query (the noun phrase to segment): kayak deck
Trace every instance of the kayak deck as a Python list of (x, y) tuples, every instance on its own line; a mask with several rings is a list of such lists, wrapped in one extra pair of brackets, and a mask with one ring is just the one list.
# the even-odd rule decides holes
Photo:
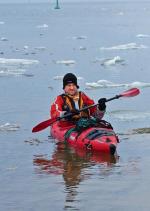
[(62, 125), (56, 121), (51, 128), (51, 134), (53, 138), (57, 140), (57, 142), (63, 142), (67, 143), (72, 146), (76, 148), (79, 148), (84, 149), (90, 151), (104, 152), (108, 153), (113, 154), (116, 152), (116, 148), (119, 141), (117, 136), (113, 130), (114, 129), (97, 127), (92, 127), (85, 129), (81, 132), (76, 131), (75, 129), (75, 125)]

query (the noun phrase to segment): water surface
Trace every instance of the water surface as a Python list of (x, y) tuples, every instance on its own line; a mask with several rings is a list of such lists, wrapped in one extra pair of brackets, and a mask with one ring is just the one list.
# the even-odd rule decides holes
[[(149, 167), (150, 159), (149, 155), (150, 147), (149, 142), (150, 136), (149, 127), (150, 111), (149, 106), (150, 102), (149, 97), (149, 61), (150, 31), (148, 23), (150, 12), (150, 2), (124, 2), (114, 1), (116, 2), (63, 3), (60, 10), (54, 10), (51, 4), (14, 4), (0, 5), (0, 96), (1, 101), (0, 106), (0, 168), (1, 174), (0, 179), (1, 183), (0, 196), (0, 210), (16, 211), (25, 210), (70, 210), (113, 210), (146, 211), (150, 209), (149, 200), (149, 176), (150, 172)], [(118, 146), (117, 153), (113, 158), (108, 155), (94, 155), (57, 145), (49, 136), (49, 128), (33, 135), (31, 131), (36, 124), (49, 118), (49, 108), (56, 95), (62, 92), (62, 76), (68, 72), (74, 72), (79, 78), (80, 88), (88, 94), (96, 101), (101, 97), (109, 98), (124, 91), (135, 84), (140, 90), (140, 95), (132, 98), (124, 98), (112, 101), (107, 104), (106, 120), (111, 122), (115, 131), (119, 136), (120, 142)], [(100, 80), (105, 81), (101, 86), (88, 89), (87, 83), (96, 83)]]

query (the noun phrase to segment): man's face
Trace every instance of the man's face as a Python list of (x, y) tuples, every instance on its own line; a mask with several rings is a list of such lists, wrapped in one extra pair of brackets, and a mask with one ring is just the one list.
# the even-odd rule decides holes
[(73, 96), (77, 94), (77, 88), (75, 84), (74, 83), (70, 83), (66, 85), (64, 89), (65, 93), (69, 95)]

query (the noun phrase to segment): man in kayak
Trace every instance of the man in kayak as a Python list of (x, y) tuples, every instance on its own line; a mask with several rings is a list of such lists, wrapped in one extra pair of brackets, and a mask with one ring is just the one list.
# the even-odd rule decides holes
[(79, 88), (77, 81), (77, 77), (73, 74), (71, 73), (67, 73), (63, 78), (63, 87), (64, 93), (56, 97), (55, 101), (52, 103), (50, 111), (51, 117), (54, 118), (60, 117), (70, 112), (76, 114), (64, 120), (74, 121), (78, 121), (81, 118), (87, 118), (94, 117), (99, 120), (103, 118), (106, 108), (106, 98), (100, 98), (98, 101), (98, 106), (93, 107), (89, 109), (85, 110), (81, 112), (78, 112), (78, 110), (91, 105), (95, 104), (94, 100), (93, 100), (84, 93), (83, 92), (78, 90)]

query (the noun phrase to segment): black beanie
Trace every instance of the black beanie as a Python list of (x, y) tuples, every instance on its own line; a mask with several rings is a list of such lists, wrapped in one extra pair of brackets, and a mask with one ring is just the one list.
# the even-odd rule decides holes
[(77, 84), (77, 78), (74, 74), (70, 73), (67, 73), (63, 78), (63, 90), (67, 84), (71, 83), (75, 84), (78, 89), (79, 87)]

